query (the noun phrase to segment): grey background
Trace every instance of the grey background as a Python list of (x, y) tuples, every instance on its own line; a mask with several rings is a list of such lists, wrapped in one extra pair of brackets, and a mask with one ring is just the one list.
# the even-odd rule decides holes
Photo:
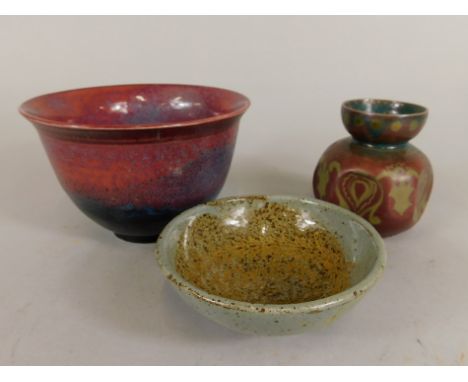
[[(0, 164), (0, 364), (465, 364), (468, 356), (467, 242), (467, 141), (466, 110), (468, 103), (468, 19), (464, 17), (1, 17), (0, 22), (0, 118), (1, 123)], [(311, 172), (324, 149), (333, 141), (346, 135), (338, 114), (341, 102), (354, 97), (378, 97), (412, 101), (430, 108), (428, 124), (413, 142), (431, 158), (435, 173), (435, 187), (427, 210), (418, 225), (404, 234), (385, 240), (389, 254), (388, 268), (381, 282), (352, 311), (328, 329), (296, 336), (271, 338), (251, 337), (233, 333), (202, 318), (183, 304), (162, 278), (152, 256), (153, 245), (133, 245), (117, 240), (108, 232), (86, 219), (69, 201), (56, 180), (33, 127), (17, 114), (17, 107), (25, 99), (46, 92), (85, 86), (139, 82), (194, 83), (230, 88), (248, 95), (253, 104), (243, 119), (231, 171), (222, 195), (257, 193), (311, 195)]]

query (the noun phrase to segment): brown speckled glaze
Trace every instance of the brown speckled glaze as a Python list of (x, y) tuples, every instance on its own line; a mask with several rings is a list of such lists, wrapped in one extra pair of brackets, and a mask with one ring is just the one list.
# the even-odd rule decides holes
[[(266, 335), (283, 335), (303, 332), (315, 327), (327, 326), (357, 302), (377, 280), (384, 268), (386, 255), (381, 238), (372, 226), (357, 215), (337, 206), (323, 201), (286, 196), (263, 196), (261, 197), (237, 197), (227, 198), (197, 206), (179, 215), (168, 224), (161, 234), (156, 246), (156, 256), (161, 269), (183, 300), (204, 316), (230, 329), (246, 333)], [(277, 246), (283, 246), (284, 238), (291, 246), (291, 241), (298, 240), (304, 229), (313, 231), (318, 227), (332, 233), (342, 249), (347, 263), (352, 263), (349, 276), (349, 287), (342, 291), (327, 297), (299, 303), (284, 303), (272, 304), (241, 301), (208, 292), (186, 278), (177, 268), (177, 251), (185, 239), (188, 246), (194, 231), (197, 227), (197, 220), (204, 216), (214, 216), (218, 219), (213, 227), (204, 223), (198, 228), (211, 231), (227, 226), (232, 227), (226, 232), (217, 230), (217, 235), (233, 234), (236, 230), (242, 231), (257, 218), (257, 235), (264, 227), (271, 228), (266, 218), (271, 212), (275, 216), (269, 218), (276, 224), (283, 224), (283, 219), (288, 226)], [(200, 235), (205, 239), (214, 238), (216, 243), (225, 244), (228, 239), (204, 232)], [(247, 273), (253, 262), (253, 256), (248, 256), (247, 263), (235, 265), (241, 270), (247, 264)], [(284, 219), (283, 211), (294, 211), (295, 219)], [(269, 205), (280, 205), (284, 207), (273, 210), (264, 208)], [(277, 276), (282, 277), (278, 264), (274, 269)], [(220, 274), (215, 265), (211, 263), (213, 268), (210, 272)], [(302, 275), (308, 272), (297, 267), (298, 272)], [(186, 262), (187, 267), (195, 266), (193, 262)], [(220, 249), (219, 254), (223, 259), (226, 255)], [(225, 275), (227, 279), (235, 280), (234, 276)], [(282, 247), (284, 255), (290, 251), (286, 248)], [(282, 263), (283, 273), (289, 273)], [(203, 247), (204, 239), (196, 245)], [(241, 242), (240, 246), (247, 246), (247, 242)], [(185, 269), (191, 273), (195, 269)], [(261, 213), (267, 209), (267, 215)], [(208, 248), (201, 250), (207, 253)], [(296, 255), (288, 253), (292, 258)], [(230, 259), (232, 265), (235, 259)]]
[(209, 293), (236, 300), (253, 303), (274, 304), (298, 303), (326, 297), (341, 292), (349, 286), (349, 269), (340, 244), (333, 234), (316, 224), (307, 224), (298, 211), (280, 204), (266, 202), (262, 208), (248, 210), (240, 220), (227, 219), (211, 214), (204, 214), (196, 218), (181, 236), (178, 243), (176, 262), (177, 270), (184, 278)]

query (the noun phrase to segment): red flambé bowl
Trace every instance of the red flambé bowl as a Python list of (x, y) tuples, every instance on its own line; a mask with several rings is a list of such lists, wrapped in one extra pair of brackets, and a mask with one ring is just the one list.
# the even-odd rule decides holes
[(44, 95), (31, 99), (21, 105), (19, 112), (36, 127), (59, 181), (64, 189), (78, 207), (90, 218), (113, 232), (122, 239), (135, 242), (153, 242), (166, 223), (183, 210), (216, 197), (224, 184), (231, 162), (240, 119), (249, 106), (249, 100), (241, 94), (224, 89), (200, 86), (164, 84), (140, 84), (96, 87), (72, 90)]

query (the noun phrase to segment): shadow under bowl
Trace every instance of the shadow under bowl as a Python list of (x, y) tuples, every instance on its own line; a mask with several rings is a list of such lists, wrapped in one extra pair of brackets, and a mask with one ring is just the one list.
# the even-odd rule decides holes
[(175, 215), (188, 208), (215, 198), (222, 188), (231, 164), (240, 118), (249, 106), (249, 100), (241, 94), (225, 89), (191, 85), (157, 84), (138, 84), (85, 88), (43, 95), (29, 100), (22, 104), (18, 111), (36, 127), (58, 179), (64, 189), (78, 207), (91, 219), (113, 232), (122, 239), (135, 242), (154, 242), (159, 232)]
[[(268, 335), (283, 335), (303, 332), (316, 327), (327, 326), (357, 302), (376, 282), (384, 269), (386, 257), (383, 241), (375, 229), (366, 221), (350, 211), (329, 203), (312, 199), (305, 199), (289, 196), (252, 196), (227, 198), (194, 207), (179, 215), (165, 227), (156, 245), (156, 257), (162, 271), (185, 302), (207, 318), (235, 331), (253, 334)], [(274, 232), (294, 241), (294, 235), (308, 227), (319, 226), (331, 233), (338, 239), (347, 261), (352, 264), (350, 275), (350, 285), (340, 292), (324, 298), (298, 303), (271, 304), (251, 303), (232, 299), (209, 293), (183, 277), (177, 266), (180, 246), (186, 246), (187, 239), (191, 234), (200, 235), (196, 232), (192, 232), (196, 220), (206, 215), (216, 217), (222, 226), (221, 234), (217, 233), (215, 240), (221, 241), (224, 239), (239, 243), (246, 238), (239, 233), (253, 223), (260, 227), (258, 231), (266, 234), (273, 221), (283, 220), (282, 226), (287, 232)], [(258, 215), (251, 213), (275, 204), (285, 207), (295, 215), (284, 224), (284, 214), (280, 213), (275, 217), (266, 216), (264, 221), (258, 219)], [(224, 268), (217, 271), (214, 266), (209, 272), (225, 272)], [(210, 230), (204, 230), (203, 235), (210, 235)], [(251, 222), (253, 216), (257, 216), (255, 223)], [(210, 275), (201, 273), (201, 279)], [(310, 248), (311, 252), (318, 248)], [(237, 273), (240, 279), (243, 275)]]
[(380, 144), (399, 144), (404, 143), (415, 137), (422, 129), (427, 119), (428, 114), (428, 110), (423, 106), (407, 102), (365, 98), (367, 99), (357, 99), (344, 102), (341, 109), (342, 120), (347, 130), (353, 137), (359, 141)]

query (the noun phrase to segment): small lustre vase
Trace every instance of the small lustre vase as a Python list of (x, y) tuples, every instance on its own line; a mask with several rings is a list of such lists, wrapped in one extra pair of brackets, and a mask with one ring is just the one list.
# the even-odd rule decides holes
[(327, 148), (316, 167), (313, 178), (314, 193), (317, 198), (331, 202), (353, 211), (370, 222), (383, 237), (397, 234), (408, 229), (418, 222), (424, 211), (431, 193), (433, 182), (433, 171), (429, 160), (425, 154), (408, 141), (418, 134), (424, 125), (428, 112), (426, 107), (404, 102), (369, 99), (346, 101), (342, 106), (342, 120), (347, 130), (352, 136), (337, 141)]

